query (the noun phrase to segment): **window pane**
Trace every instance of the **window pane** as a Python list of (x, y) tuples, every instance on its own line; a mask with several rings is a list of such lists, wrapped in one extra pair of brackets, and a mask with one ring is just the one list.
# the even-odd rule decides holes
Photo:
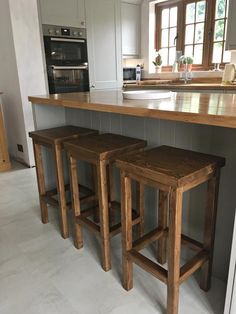
[(217, 0), (216, 2), (216, 6), (215, 17), (216, 19), (225, 17), (226, 1), (227, 0)]
[(218, 41), (223, 40), (224, 34), (224, 20), (217, 20), (219, 21), (215, 21), (214, 37), (214, 41)]
[(168, 48), (162, 48), (160, 51), (160, 53), (162, 57), (162, 64), (163, 66), (167, 66), (168, 64)]
[(213, 48), (213, 52), (212, 63), (221, 63), (222, 49), (223, 43), (221, 42), (219, 43), (214, 43)]
[(193, 45), (188, 45), (190, 46), (185, 46), (185, 50), (184, 54), (185, 56), (189, 56), (192, 57), (193, 55)]
[(174, 28), (170, 28), (169, 44), (169, 46), (176, 46), (176, 42), (175, 40), (177, 33), (177, 29), (175, 26)]
[(202, 64), (203, 50), (203, 46), (202, 44), (200, 45), (195, 45), (194, 50), (194, 64)]
[(169, 26), (169, 9), (165, 9), (163, 10), (162, 11), (162, 19), (161, 28), (168, 28)]
[(169, 31), (168, 29), (164, 29), (163, 31), (162, 29), (161, 42), (161, 47), (168, 47), (168, 35)]
[(172, 27), (177, 25), (177, 7), (174, 7), (170, 9), (170, 27)]
[(223, 62), (226, 63), (230, 62), (231, 58), (231, 52), (229, 51), (224, 51), (223, 56)]
[(200, 1), (198, 2), (197, 3), (196, 19), (196, 22), (201, 22), (205, 20), (205, 13), (206, 5), (206, 1)]
[(195, 34), (195, 43), (203, 43), (204, 37), (204, 23), (198, 23), (197, 25), (196, 23)]
[(186, 27), (185, 34), (185, 44), (191, 44), (193, 43), (194, 35), (194, 26), (192, 23), (191, 25), (187, 25)]
[(195, 3), (191, 3), (187, 5), (186, 10), (186, 24), (193, 23), (194, 23), (195, 19)]
[(176, 48), (174, 47), (175, 48), (170, 48), (169, 51), (169, 65), (173, 65), (175, 61), (176, 53)]

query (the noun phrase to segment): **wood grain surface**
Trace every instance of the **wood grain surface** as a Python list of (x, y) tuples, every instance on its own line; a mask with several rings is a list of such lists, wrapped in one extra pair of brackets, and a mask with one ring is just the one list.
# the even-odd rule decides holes
[(155, 118), (168, 120), (210, 125), (236, 128), (236, 94), (211, 93), (173, 92), (170, 98), (159, 100), (128, 100), (123, 98), (121, 90), (108, 90), (104, 91), (100, 91), (46, 95), (40, 96), (30, 96), (28, 100), (35, 104), (41, 104), (59, 106), (67, 108), (72, 108), (85, 109), (94, 111), (116, 113), (128, 115)]

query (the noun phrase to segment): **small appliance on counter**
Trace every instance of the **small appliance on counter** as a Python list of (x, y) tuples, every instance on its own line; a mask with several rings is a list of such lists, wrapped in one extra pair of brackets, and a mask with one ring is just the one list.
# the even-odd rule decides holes
[(70, 92), (89, 91), (88, 59), (87, 54), (86, 29), (78, 28), (50, 25), (43, 25), (44, 44), (45, 48), (48, 81), (49, 85), (49, 92), (53, 94), (56, 93), (65, 93)]
[(125, 84), (132, 84), (136, 83), (136, 67), (126, 67), (124, 68), (123, 69), (123, 80)]
[(236, 77), (236, 68), (235, 64), (231, 63), (230, 64), (226, 64), (225, 67), (222, 79), (222, 83), (225, 84), (231, 84), (235, 81)]

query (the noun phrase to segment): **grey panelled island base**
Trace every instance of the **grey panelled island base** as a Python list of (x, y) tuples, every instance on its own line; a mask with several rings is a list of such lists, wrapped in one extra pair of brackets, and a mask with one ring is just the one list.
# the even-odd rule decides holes
[[(154, 100), (123, 100), (122, 91), (118, 90), (107, 90), (82, 93), (60, 94), (28, 97), (33, 104), (33, 109), (35, 121), (35, 128), (39, 129), (68, 124), (97, 129), (101, 132), (108, 132), (146, 139), (149, 146), (159, 146), (163, 144), (226, 157), (226, 165), (222, 171), (219, 199), (219, 208), (216, 228), (215, 249), (213, 267), (213, 274), (226, 282), (229, 264), (236, 199), (235, 189), (236, 185), (236, 129), (236, 94), (192, 93), (185, 93), (181, 92), (173, 93), (170, 99)], [(183, 231), (200, 242), (202, 236), (203, 202), (201, 198), (202, 190), (195, 189), (191, 194), (186, 193), (183, 204)], [(152, 205), (158, 202), (158, 196), (151, 190), (147, 190), (146, 204), (149, 222), (151, 228), (157, 219), (152, 210)], [(192, 208), (191, 212), (187, 209)]]

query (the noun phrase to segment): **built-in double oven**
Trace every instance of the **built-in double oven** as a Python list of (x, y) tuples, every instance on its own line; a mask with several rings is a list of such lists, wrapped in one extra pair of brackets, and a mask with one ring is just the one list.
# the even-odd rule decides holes
[(43, 25), (44, 43), (46, 58), (48, 81), (50, 93), (62, 93), (71, 92), (88, 91), (89, 89), (88, 60), (87, 53), (86, 30), (78, 28), (54, 26), (50, 25)]

